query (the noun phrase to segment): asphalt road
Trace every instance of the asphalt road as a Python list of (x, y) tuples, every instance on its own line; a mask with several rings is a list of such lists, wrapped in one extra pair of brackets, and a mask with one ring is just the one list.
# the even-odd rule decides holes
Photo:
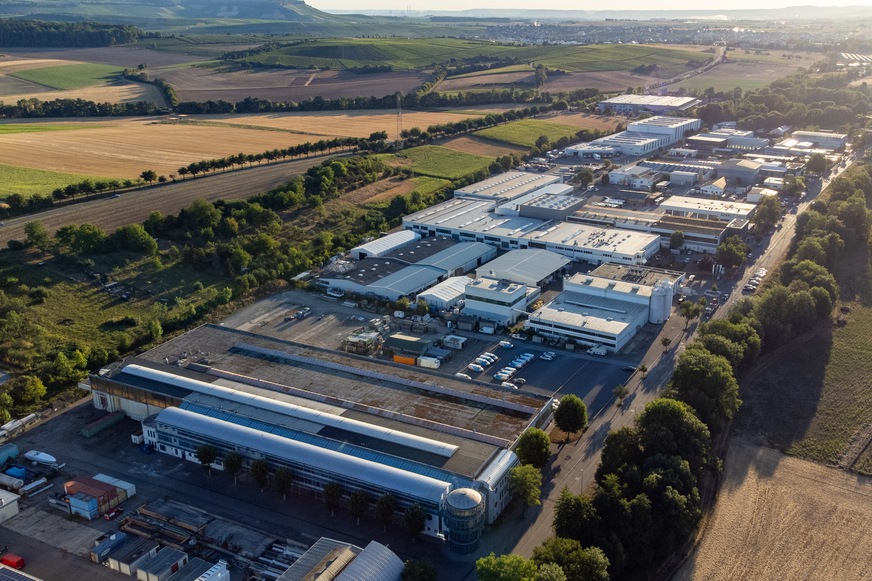
[(109, 232), (128, 224), (141, 223), (155, 210), (168, 214), (175, 214), (199, 198), (210, 201), (243, 199), (288, 183), (293, 177), (330, 158), (338, 155), (319, 156), (295, 161), (274, 163), (225, 173), (221, 173), (125, 192), (116, 197), (107, 197), (50, 209), (39, 213), (8, 219), (0, 229), (0, 244), (5, 245), (11, 239), (24, 240), (24, 224), (37, 219), (52, 233), (65, 225), (91, 223)]

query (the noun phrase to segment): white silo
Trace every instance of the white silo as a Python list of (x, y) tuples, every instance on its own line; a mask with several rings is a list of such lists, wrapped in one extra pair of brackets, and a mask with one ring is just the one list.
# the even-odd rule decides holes
[(659, 282), (655, 285), (651, 295), (649, 311), (649, 322), (655, 324), (662, 324), (666, 322), (670, 315), (673, 296), (673, 288), (669, 281), (665, 279)]

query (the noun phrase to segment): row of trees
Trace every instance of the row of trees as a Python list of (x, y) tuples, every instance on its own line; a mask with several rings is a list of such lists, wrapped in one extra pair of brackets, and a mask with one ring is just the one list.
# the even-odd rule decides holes
[(15, 47), (95, 47), (136, 42), (146, 36), (140, 29), (129, 25), (101, 24), (94, 22), (54, 22), (9, 18), (2, 18), (0, 22), (0, 46)]
[[(371, 510), (381, 523), (386, 531), (394, 521), (399, 508), (398, 500), (392, 492), (386, 492), (375, 499), (362, 490), (347, 491), (339, 482), (327, 482), (321, 491), (322, 500), (331, 517), (335, 516), (337, 511), (346, 506), (358, 525)], [(296, 482), (296, 476), (292, 470), (285, 467), (273, 468), (266, 459), (253, 459), (246, 464), (245, 456), (237, 452), (228, 452), (220, 459), (223, 467), (223, 471), (234, 478), (234, 484), (238, 484), (238, 477), (245, 470), (262, 495), (270, 487), (285, 500)], [(402, 512), (401, 523), (412, 539), (417, 539), (425, 527), (427, 515), (425, 509), (419, 504), (413, 504)], [(219, 459), (219, 451), (213, 446), (205, 444), (198, 447), (195, 452), (199, 462), (211, 474), (212, 467)], [(298, 486), (298, 492), (302, 493), (302, 486)]]

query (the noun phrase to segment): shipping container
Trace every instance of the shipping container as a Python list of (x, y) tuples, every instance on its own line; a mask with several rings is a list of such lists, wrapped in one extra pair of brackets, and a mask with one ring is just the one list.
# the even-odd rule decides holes
[(125, 417), (124, 411), (116, 411), (104, 416), (97, 420), (88, 424), (82, 428), (81, 433), (85, 438), (89, 438), (114, 425), (122, 421)]
[(8, 443), (0, 446), (0, 464), (4, 464), (10, 459), (17, 458), (19, 454), (19, 450), (16, 444)]
[(134, 484), (103, 474), (96, 474), (93, 478), (98, 481), (106, 483), (115, 486), (119, 496), (122, 496), (122, 492), (126, 499), (132, 498), (136, 493), (136, 488)]
[(414, 366), (417, 364), (416, 357), (403, 356), (399, 355), (393, 355), (393, 361), (397, 363)]
[(438, 358), (432, 357), (427, 357), (423, 356), (418, 358), (418, 365), (425, 368), (436, 369), (440, 369), (441, 362)]
[(128, 538), (126, 534), (122, 532), (118, 532), (97, 543), (95, 547), (91, 550), (90, 555), (92, 562), (99, 563), (103, 563), (110, 552), (116, 547), (120, 546), (126, 542)]

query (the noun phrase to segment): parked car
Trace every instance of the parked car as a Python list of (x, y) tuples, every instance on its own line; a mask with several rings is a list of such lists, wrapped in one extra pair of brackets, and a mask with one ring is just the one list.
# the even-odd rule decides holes
[(472, 379), (470, 375), (461, 372), (457, 372), (456, 374), (455, 372), (455, 376), (459, 378), (470, 380)]
[(502, 387), (512, 389), (519, 389), (518, 386), (513, 383), (503, 381), (501, 384)]
[(549, 361), (553, 361), (554, 358), (553, 357), (543, 353), (538, 357), (542, 360)]
[(504, 381), (510, 378), (510, 374), (504, 373), (499, 373), (493, 376), (498, 381)]
[(721, 294), (721, 301), (726, 301), (728, 300), (730, 295), (726, 292)]
[(519, 333), (514, 333), (509, 336), (513, 339), (514, 339), (522, 341), (526, 341), (527, 340), (527, 336), (523, 334)]
[(517, 377), (519, 378), (513, 378), (513, 383), (515, 383), (517, 385), (522, 385), (526, 384), (527, 380), (524, 378)]
[(488, 359), (479, 357), (474, 360), (475, 363), (483, 367), (487, 367), (487, 366), (491, 365), (492, 362)]
[(637, 371), (637, 367), (635, 366), (628, 365), (623, 367), (623, 370), (629, 372), (633, 372)]
[(475, 372), (480, 373), (484, 371), (484, 368), (480, 365), (473, 363), (471, 363), (466, 367), (470, 370)]
[(514, 346), (511, 342), (504, 340), (503, 340), (499, 342), (499, 345), (504, 348), (509, 349), (513, 348)]

